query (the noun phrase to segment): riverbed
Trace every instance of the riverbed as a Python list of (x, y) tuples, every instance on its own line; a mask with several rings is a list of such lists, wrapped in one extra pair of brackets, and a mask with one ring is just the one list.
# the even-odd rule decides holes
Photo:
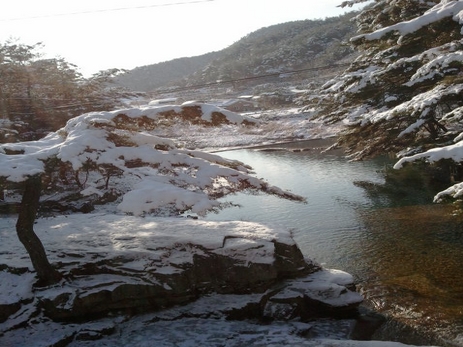
[(448, 345), (463, 346), (463, 229), (462, 219), (453, 206), (433, 204), (429, 196), (414, 194), (394, 197), (377, 194), (373, 196), (353, 182), (364, 181), (383, 183), (383, 169), (392, 163), (386, 158), (370, 161), (348, 162), (341, 151), (322, 152), (327, 143), (310, 141), (274, 148), (267, 147), (220, 152), (223, 157), (243, 161), (253, 167), (257, 175), (282, 188), (288, 189), (307, 198), (307, 203), (297, 203), (280, 199), (273, 196), (239, 194), (225, 199), (242, 206), (225, 209), (217, 214), (211, 214), (206, 218), (212, 220), (241, 220), (268, 223), (290, 229), (304, 254), (308, 257), (327, 267), (345, 270), (354, 275), (369, 307), (389, 317), (388, 323), (377, 332), (377, 338), (411, 343), (430, 342)]

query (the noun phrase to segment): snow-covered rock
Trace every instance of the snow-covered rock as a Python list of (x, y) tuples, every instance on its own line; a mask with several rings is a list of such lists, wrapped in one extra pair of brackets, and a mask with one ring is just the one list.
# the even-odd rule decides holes
[[(289, 232), (250, 222), (216, 222), (175, 218), (143, 218), (96, 213), (83, 215), (78, 214), (38, 220), (36, 231), (49, 254), (50, 261), (55, 264), (67, 279), (57, 285), (43, 288), (33, 288), (30, 271), (21, 276), (12, 274), (15, 269), (30, 267), (29, 261), (14, 232), (2, 232), (0, 262), (5, 270), (0, 273), (0, 282), (6, 291), (10, 292), (21, 282), (21, 291), (5, 297), (5, 304), (11, 304), (11, 313), (19, 312), (25, 299), (36, 301), (36, 306), (42, 308), (45, 315), (54, 320), (70, 320), (102, 316), (112, 312), (129, 312), (156, 311), (178, 304), (185, 304), (212, 293), (232, 295), (261, 294), (258, 316), (263, 316), (264, 307), (269, 300), (277, 301), (284, 296), (287, 303), (298, 306), (299, 315), (315, 314), (321, 308), (355, 308), (362, 300), (361, 296), (351, 290), (352, 278), (345, 274), (321, 271), (319, 266), (304, 258)], [(287, 282), (282, 280), (300, 277), (304, 279)], [(11, 230), (14, 222), (11, 218)]]

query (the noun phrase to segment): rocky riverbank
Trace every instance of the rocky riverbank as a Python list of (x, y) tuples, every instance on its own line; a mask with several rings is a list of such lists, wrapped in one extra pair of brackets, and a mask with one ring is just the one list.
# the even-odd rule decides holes
[[(288, 231), (247, 222), (210, 222), (186, 219), (139, 218), (95, 213), (86, 215), (78, 214), (38, 220), (36, 231), (42, 240), (52, 262), (67, 278), (56, 286), (34, 288), (35, 278), (27, 256), (16, 238), (13, 218), (2, 218), (2, 233), (0, 285), (0, 336), (1, 346), (66, 346), (77, 341), (98, 339), (116, 332), (119, 323), (141, 313), (153, 313), (159, 319), (168, 312), (179, 317), (199, 318), (210, 317), (239, 321), (252, 319), (257, 322), (288, 321), (308, 322), (321, 317), (341, 318), (355, 317), (362, 298), (355, 290), (352, 276), (341, 271), (323, 269), (304, 257)], [(46, 338), (43, 331), (49, 331)]]

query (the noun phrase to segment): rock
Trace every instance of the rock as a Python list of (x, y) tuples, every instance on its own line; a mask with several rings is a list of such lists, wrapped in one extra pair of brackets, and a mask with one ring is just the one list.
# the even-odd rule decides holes
[(5, 304), (0, 304), (0, 323), (2, 323), (6, 321), (10, 315), (11, 315), (16, 312), (21, 308), (22, 304), (21, 302), (13, 302), (15, 303)]
[(12, 268), (1, 265), (0, 268), (0, 290), (0, 323), (4, 322), (13, 314), (19, 311), (23, 305), (26, 305), (33, 301), (32, 286), (35, 275), (26, 269), (18, 268)]
[(303, 273), (307, 273), (307, 269), (310, 272), (314, 272), (319, 269), (318, 265), (304, 258), (303, 254), (299, 248), (295, 243), (291, 244), (275, 241), (274, 240), (275, 254), (275, 261), (273, 265), (281, 278), (285, 278), (292, 277), (299, 272)]
[[(74, 292), (68, 287), (49, 289), (37, 294), (41, 302), (47, 316), (55, 320), (64, 320), (81, 319), (87, 317), (101, 317), (110, 312), (136, 313), (161, 310), (179, 304), (183, 304), (197, 300), (203, 295), (210, 294), (221, 288), (222, 294), (233, 295), (234, 300), (241, 303), (240, 308), (228, 304), (222, 313), (229, 319), (257, 318), (267, 320), (290, 320), (296, 318), (307, 320), (319, 317), (343, 317), (355, 315), (357, 307), (362, 301), (361, 295), (349, 289), (352, 283), (346, 279), (350, 276), (340, 271), (324, 269), (298, 279), (290, 279), (272, 286), (260, 294), (254, 294), (252, 302), (247, 301), (252, 292), (249, 286), (244, 292), (242, 283), (235, 288), (231, 286), (221, 287), (222, 279), (214, 278), (215, 272), (209, 272), (212, 276), (209, 282), (205, 282), (207, 276), (194, 277), (201, 282), (200, 294), (183, 283), (177, 288), (173, 282), (169, 285), (157, 283), (148, 284), (139, 279), (122, 276), (97, 275), (75, 280), (72, 284), (82, 292)], [(262, 283), (258, 283), (257, 292), (262, 290)], [(183, 276), (179, 282), (186, 282)]]
[(247, 294), (243, 295), (225, 294), (210, 294), (202, 297), (195, 301), (183, 306), (178, 306), (152, 314), (153, 320), (176, 320), (184, 318), (203, 318), (234, 320), (259, 319), (262, 317), (262, 312), (263, 302), (265, 294)]
[(96, 326), (92, 328), (87, 328), (77, 332), (75, 339), (77, 341), (93, 341), (98, 340), (105, 336), (113, 334), (116, 330), (115, 325), (110, 325), (112, 326)]
[[(358, 307), (362, 301), (362, 296), (348, 288), (353, 283), (346, 280), (350, 275), (340, 271), (324, 269), (299, 279), (288, 279), (277, 284), (264, 293), (244, 294), (211, 294), (203, 296), (188, 304), (174, 307), (152, 314), (152, 321), (172, 321), (187, 318), (238, 320), (246, 320), (253, 319), (261, 322), (280, 321), (294, 321), (311, 322), (315, 319), (328, 317), (339, 318), (358, 318)], [(319, 291), (322, 285), (335, 290)], [(323, 283), (318, 282), (321, 277)]]
[[(113, 316), (128, 315), (149, 312), (157, 317), (168, 315), (179, 317), (230, 319), (234, 320), (253, 319), (261, 322), (294, 320), (307, 321), (320, 316), (341, 316), (354, 313), (361, 300), (360, 295), (354, 292), (352, 276), (336, 270), (324, 270), (304, 257), (288, 231), (276, 230), (257, 223), (243, 222), (209, 222), (200, 220), (147, 218), (134, 220), (129, 216), (112, 216), (102, 220), (98, 214), (87, 214), (85, 223), (71, 216), (49, 218), (36, 226), (53, 263), (66, 279), (54, 286), (33, 288), (34, 273), (28, 272), (18, 275), (0, 270), (0, 289), (6, 293), (16, 293), (15, 299), (0, 304), (15, 305), (5, 313), (6, 323), (0, 323), (0, 331), (9, 331), (38, 316), (43, 321), (67, 327), (59, 335), (65, 343), (71, 339), (89, 340), (99, 338), (102, 333), (91, 326), (82, 327), (82, 323)], [(10, 249), (2, 255), (5, 263), (24, 264), (17, 255), (21, 246), (9, 241)], [(31, 328), (36, 335), (42, 333), (35, 322), (35, 328)], [(26, 305), (21, 302), (25, 297), (34, 300)], [(49, 239), (50, 230), (59, 230)], [(24, 293), (18, 292), (18, 283), (25, 283), (20, 286)]]
[(284, 281), (270, 296), (266, 303), (264, 311), (264, 317), (280, 320), (286, 320), (298, 317), (304, 320), (308, 320), (321, 317), (342, 317), (356, 315), (358, 306), (362, 303), (363, 299), (361, 295), (353, 290), (353, 280), (352, 276), (344, 272), (337, 270), (323, 269), (305, 277)]
[(163, 286), (155, 283), (147, 283), (138, 278), (128, 276), (100, 274), (79, 277), (64, 285), (59, 285), (41, 290), (37, 290), (36, 295), (46, 316), (56, 321), (84, 320), (89, 317), (95, 318), (104, 316), (110, 312), (121, 312), (134, 313), (159, 310), (173, 305), (187, 302), (193, 299), (185, 293), (185, 297), (172, 295), (172, 291), (167, 289)]
[(266, 304), (264, 308), (263, 314), (263, 318), (266, 320), (270, 319), (273, 320), (279, 320), (288, 321), (294, 319), (298, 317), (300, 312), (300, 305), (302, 301), (298, 302), (292, 301), (294, 302), (276, 302), (269, 300)]
[(74, 344), (78, 346), (86, 345), (85, 341), (95, 341), (114, 334), (118, 325), (125, 321), (119, 317), (115, 317), (96, 320), (90, 320), (86, 322), (62, 324), (51, 321), (41, 315), (37, 315), (17, 330), (10, 329), (0, 330), (0, 345), (5, 346), (42, 346), (65, 347)]
[[(88, 316), (97, 317), (116, 311), (127, 311), (133, 313), (161, 310), (174, 305), (190, 302), (210, 293), (227, 294), (240, 294), (263, 293), (283, 279), (305, 275), (319, 269), (316, 265), (306, 261), (296, 245), (289, 245), (276, 241), (270, 242), (263, 240), (249, 240), (237, 237), (224, 239), (222, 248), (210, 250), (198, 245), (176, 245), (176, 252), (191, 254), (192, 261), (178, 264), (170, 263), (166, 266), (154, 267), (151, 271), (138, 274), (121, 271), (132, 259), (117, 259), (119, 272), (110, 269), (117, 263), (105, 261), (81, 267), (81, 271), (73, 270), (74, 278), (71, 282), (39, 290), (36, 293), (47, 316), (55, 320), (64, 320), (81, 319)], [(183, 258), (187, 256), (177, 254), (176, 258)]]

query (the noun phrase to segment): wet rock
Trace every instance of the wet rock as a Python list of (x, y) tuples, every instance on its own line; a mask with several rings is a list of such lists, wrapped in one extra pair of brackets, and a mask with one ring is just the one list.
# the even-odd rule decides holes
[(363, 340), (365, 341), (372, 340), (374, 335), (378, 330), (386, 321), (386, 317), (370, 309), (365, 306), (359, 306), (359, 314), (357, 318), (355, 323), (354, 328), (351, 334), (351, 338), (355, 340)]

